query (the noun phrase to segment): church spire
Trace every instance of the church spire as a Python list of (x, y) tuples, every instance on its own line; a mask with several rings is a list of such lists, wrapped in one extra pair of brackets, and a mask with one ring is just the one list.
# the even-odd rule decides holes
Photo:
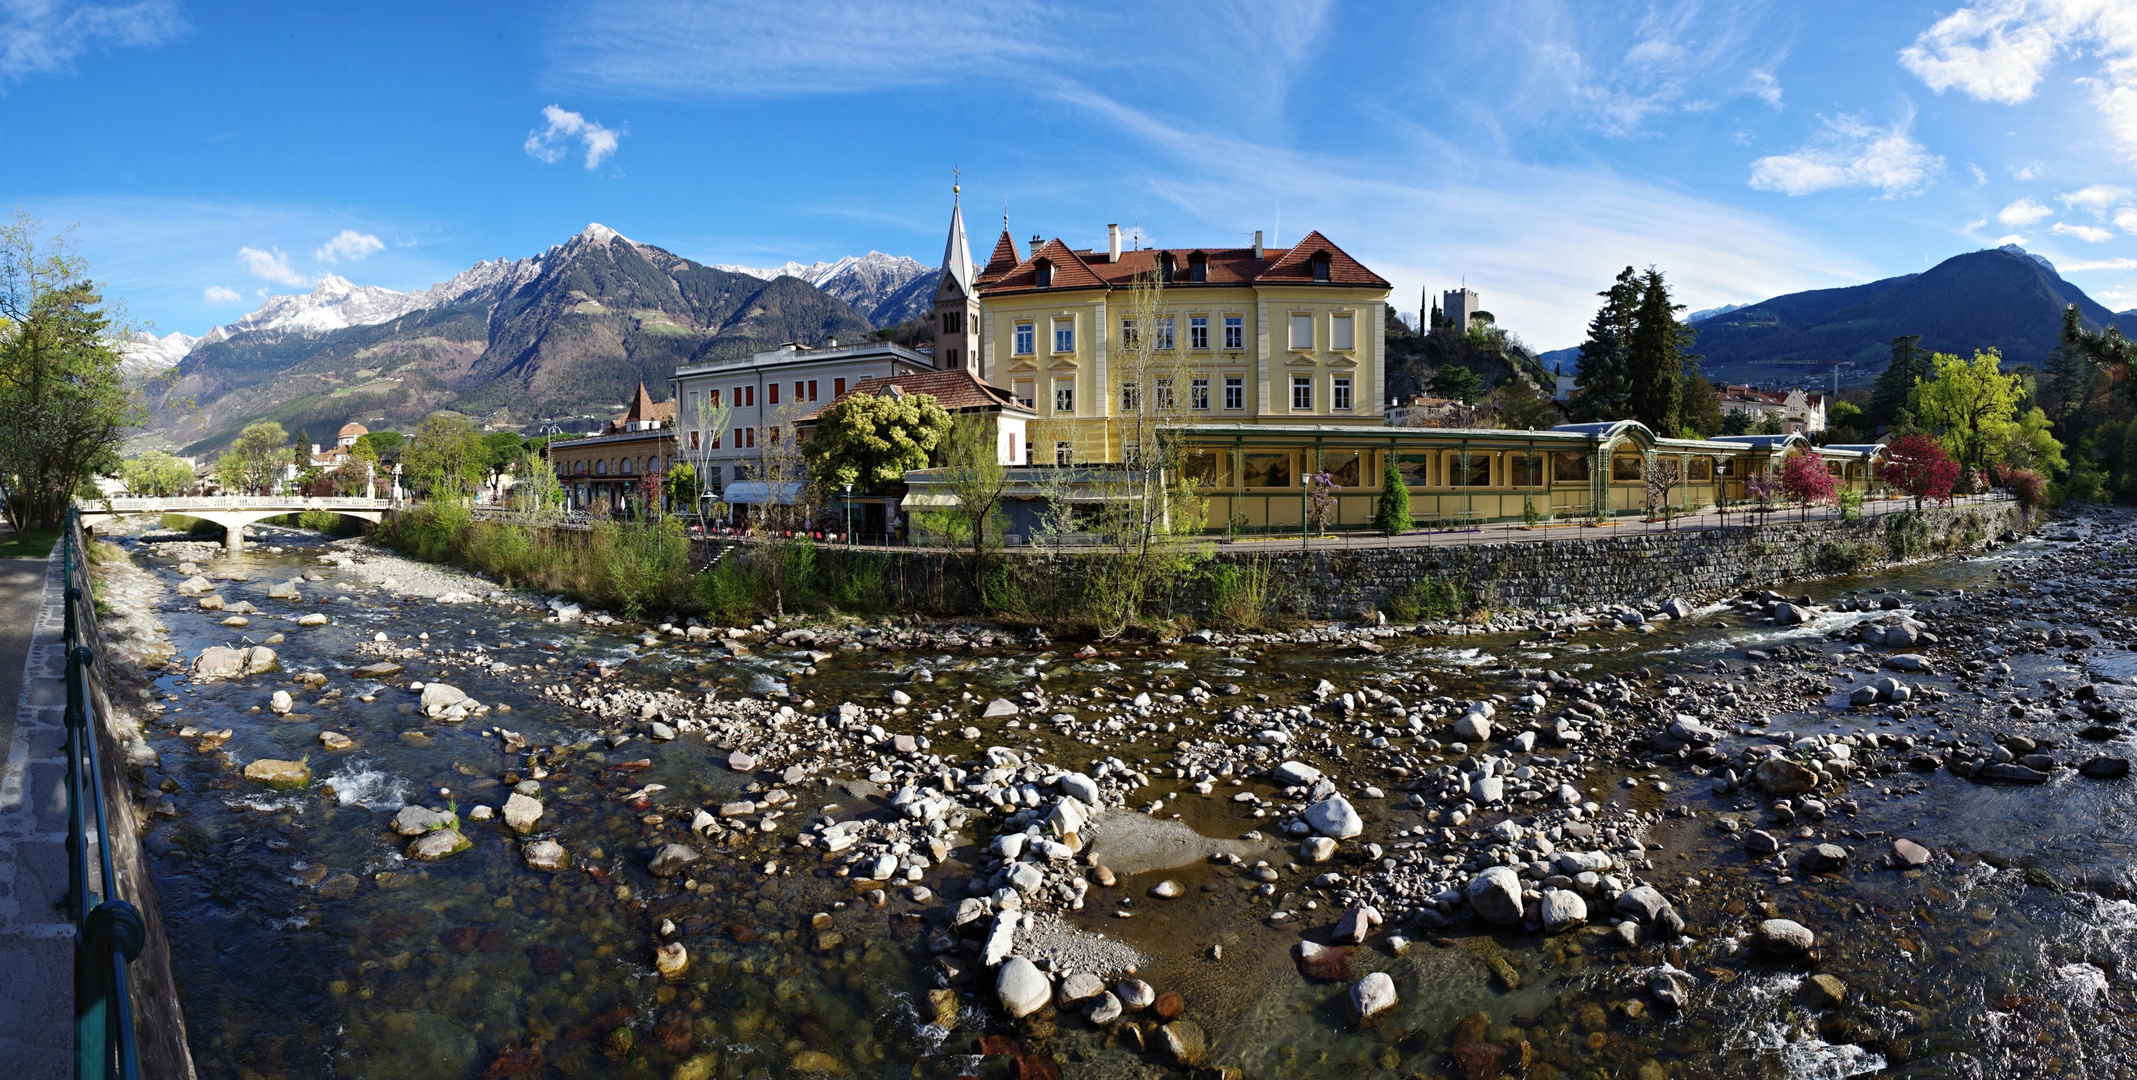
[(973, 294), (974, 289), (972, 260), (961, 211), (961, 185), (953, 182), (953, 213), (948, 234), (942, 268), (946, 281), (954, 281), (967, 297)]

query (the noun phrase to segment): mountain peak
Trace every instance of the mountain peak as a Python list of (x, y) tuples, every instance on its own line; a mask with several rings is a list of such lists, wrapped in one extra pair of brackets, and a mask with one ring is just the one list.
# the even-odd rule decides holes
[(2043, 256), (2028, 251), (2016, 243), (2007, 243), (1992, 250), (1994, 250), (2027, 258), (2032, 260), (2052, 273), (2057, 273), (2056, 268), (2050, 260)]
[(623, 239), (627, 243), (631, 242), (616, 231), (599, 223), (591, 223), (574, 238), (584, 240), (590, 243), (604, 246), (618, 239)]

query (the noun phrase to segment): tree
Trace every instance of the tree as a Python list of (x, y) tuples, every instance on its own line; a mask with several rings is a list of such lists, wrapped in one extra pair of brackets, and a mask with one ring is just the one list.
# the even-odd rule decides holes
[(412, 490), (428, 499), (459, 501), (469, 500), (484, 481), (488, 468), (488, 453), (476, 424), (467, 416), (452, 412), (437, 412), (426, 418), (406, 447), (402, 462)]
[(119, 474), (130, 494), (159, 497), (174, 495), (190, 486), (194, 478), (193, 467), (184, 460), (159, 450), (149, 450), (138, 456), (120, 463)]
[(1675, 316), (1684, 306), (1672, 303), (1662, 272), (1651, 266), (1645, 274), (1626, 352), (1629, 415), (1660, 435), (1677, 432), (1682, 408), (1683, 332)]
[(865, 491), (878, 491), (887, 485), (902, 482), (905, 472), (928, 467), (952, 427), (952, 419), (931, 394), (905, 394), (892, 384), (876, 394), (851, 394), (825, 409), (803, 449), (811, 475), (828, 488), (853, 484)]
[(1937, 354), (1932, 360), (1935, 378), (1918, 382), (1909, 403), (1920, 422), (1938, 432), (1940, 441), (1959, 462), (1966, 477), (1985, 467), (2015, 431), (2014, 412), (2023, 395), (2023, 379), (2000, 372), (2001, 353), (1992, 348), (1978, 351), (1970, 362), (1949, 354)]
[(1383, 475), (1383, 490), (1376, 506), (1375, 526), (1381, 531), (1391, 535), (1407, 532), (1414, 525), (1407, 484), (1394, 458), (1390, 455)]
[(275, 421), (258, 421), (247, 425), (218, 462), (215, 473), (225, 489), (269, 495), (280, 480), (288, 460), (288, 437), (284, 428)]
[[(1852, 402), (1841, 400), (1832, 402), (1827, 412), (1827, 430), (1837, 438), (1842, 431), (1858, 435), (1865, 415), (1863, 409)], [(1839, 441), (1852, 441), (1845, 438)]]
[(515, 432), (506, 431), (483, 434), (480, 440), (483, 447), (485, 472), (490, 475), (505, 472), (526, 451), (526, 440)]
[(397, 432), (372, 432), (358, 438), (352, 450), (362, 448), (368, 451), (372, 459), (386, 466), (385, 471), (390, 472), (391, 465), (400, 461), (407, 441), (403, 435)]
[(989, 557), (1001, 547), (1008, 520), (1003, 505), (1011, 476), (997, 448), (996, 424), (980, 416), (963, 416), (954, 423), (942, 445), (942, 468), (945, 485), (957, 504), (925, 512), (926, 529), (963, 554), (975, 594), (986, 602), (985, 582)]
[(0, 227), (0, 507), (16, 530), (57, 530), (76, 491), (94, 475), (107, 474), (118, 466), (118, 436), (143, 421), (146, 414), (124, 377), (114, 342), (128, 339), (130, 332), (117, 323), (66, 234), (41, 240), (41, 225), (19, 209), (12, 223)]
[(1631, 377), (1628, 352), (1637, 310), (1641, 299), (1639, 280), (1632, 266), (1626, 266), (1609, 289), (1597, 294), (1606, 300), (1591, 321), (1587, 338), (1580, 347), (1573, 411), (1576, 418), (1585, 421), (1619, 420), (1630, 415)]
[(1813, 503), (1833, 502), (1838, 486), (1838, 481), (1820, 456), (1806, 451), (1799, 451), (1792, 454), (1784, 461), (1780, 484), (1783, 494), (1802, 508), (1803, 516), (1807, 517), (1807, 507)]
[(565, 491), (552, 463), (541, 451), (530, 449), (522, 454), (514, 470), (517, 479), (511, 490), (512, 504), (519, 514), (541, 524), (562, 519), (566, 500)]
[(1768, 413), (1763, 415), (1749, 427), (1748, 433), (1755, 435), (1780, 435), (1785, 433), (1785, 429), (1781, 421), (1777, 416)]
[(1724, 435), (1737, 436), (1748, 434), (1754, 422), (1747, 412), (1740, 408), (1732, 408), (1722, 419), (1719, 432)]
[(716, 500), (724, 478), (720, 474), (723, 458), (719, 448), (731, 414), (729, 407), (709, 394), (702, 395), (692, 392), (678, 403), (678, 437), (682, 459), (690, 464), (696, 482), (693, 509), (702, 516), (709, 513), (708, 500)]
[(1909, 434), (1896, 439), (1888, 445), (1888, 458), (1879, 475), (1893, 488), (1913, 497), (1918, 509), (1924, 500), (1948, 502), (1960, 471), (1960, 465), (1949, 456), (1937, 440), (1921, 434)]
[(1687, 362), (1683, 378), (1680, 426), (1696, 433), (1699, 438), (1709, 438), (1723, 432), (1724, 419), (1721, 413), (1719, 396), (1714, 387), (1694, 363)]
[(1652, 518), (1659, 512), (1666, 512), (1669, 508), (1670, 493), (1678, 483), (1681, 475), (1680, 465), (1677, 459), (1649, 451), (1646, 455), (1642, 475), (1647, 514)]
[(2070, 466), (2063, 453), (2064, 445), (2052, 435), (2050, 422), (2044, 410), (2036, 406), (2025, 410), (2016, 417), (1997, 455), (2003, 463), (2020, 470), (2032, 470), (2051, 477), (2068, 471)]
[(1517, 430), (1542, 430), (1563, 422), (1558, 406), (1542, 395), (1526, 380), (1517, 376), (1502, 383), (1492, 391), (1489, 401), (1494, 417), (1493, 424), (1501, 428)]
[(1461, 365), (1447, 365), (1435, 372), (1427, 384), (1436, 396), (1460, 401), (1465, 406), (1473, 406), (1482, 397), (1484, 383), (1474, 370)]
[(2097, 334), (2085, 331), (2077, 305), (2066, 305), (2058, 346), (2048, 358), (2044, 404), (2048, 413), (2059, 424), (2074, 420), (2096, 397), (2101, 383), (2113, 374), (2126, 374), (2133, 344), (2122, 337), (2119, 328), (2112, 326)]
[(1931, 375), (1930, 352), (1917, 347), (1922, 335), (1907, 335), (1891, 339), (1891, 358), (1886, 369), (1877, 380), (1865, 415), (1869, 425), (1874, 428), (1893, 427), (1899, 419), (1899, 413), (1908, 407), (1916, 382)]

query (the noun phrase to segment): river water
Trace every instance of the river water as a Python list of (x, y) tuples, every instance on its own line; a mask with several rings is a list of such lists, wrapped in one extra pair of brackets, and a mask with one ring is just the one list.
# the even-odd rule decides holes
[[(979, 855), (965, 847), (928, 875), (932, 904), (894, 894), (879, 908), (793, 849), (791, 827), (703, 842), (687, 888), (645, 872), (653, 847), (683, 839), (692, 809), (741, 798), (752, 781), (702, 738), (655, 742), (545, 696), (543, 689), (598, 677), (603, 686), (879, 703), (900, 688), (946, 700), (1013, 698), (1044, 671), (1049, 694), (1178, 692), (1199, 679), (1288, 703), (1323, 678), (1342, 688), (1422, 686), (1460, 700), (1507, 692), (1517, 665), (1577, 676), (1694, 674), (1746, 683), (1762, 667), (1803, 666), (1830, 682), (1830, 696), (1782, 703), (1769, 729), (1985, 739), (2011, 694), (2099, 679), (2103, 698), (2120, 699), (2137, 667), (2120, 648), (2003, 654), (2011, 672), (1994, 688), (1923, 675), (1952, 699), (1905, 715), (1843, 711), (1849, 683), (1826, 636), (1868, 616), (1835, 612), (1786, 630), (1722, 610), (1636, 632), (1397, 637), (1378, 655), (1304, 645), (1122, 647), (1089, 658), (1001, 643), (892, 659), (871, 649), (812, 656), (765, 642), (737, 654), (679, 643), (644, 646), (638, 625), (557, 624), (541, 607), (414, 600), (319, 562), (326, 538), (292, 530), (256, 537), (235, 563), (188, 545), (119, 539), (166, 587), (157, 610), (180, 657), (281, 632), (280, 672), (218, 683), (162, 676), (150, 735), (164, 797), (147, 837), (197, 1066), (204, 1077), (790, 1076), (1187, 1076), (1161, 1053), (1148, 1015), (1101, 1029), (1065, 1008), (1016, 1024), (1002, 1015), (984, 972), (946, 979), (927, 942)], [(1335, 910), (1274, 923), (1254, 880), (1213, 862), (1127, 875), (1065, 921), (1135, 957), (1138, 977), (1179, 995), (1209, 1038), (1208, 1062), (1256, 1077), (1455, 1076), (1759, 1078), (2137, 1076), (2137, 904), (2130, 900), (2131, 781), (2089, 781), (2064, 768), (2046, 786), (1981, 786), (1943, 771), (1857, 778), (1826, 820), (1773, 824), (1762, 799), (1721, 793), (1676, 759), (1627, 751), (1592, 761), (1587, 777), (1604, 809), (1648, 813), (1646, 879), (1665, 891), (1689, 924), (1685, 940), (1621, 948), (1606, 925), (1552, 937), (1461, 921), (1446, 929), (1396, 928), (1416, 942), (1399, 954), (1379, 939), (1354, 954), (1351, 972), (1388, 971), (1402, 994), (1396, 1013), (1362, 1031), (1348, 1021), (1344, 982), (1307, 979), (1292, 958), (1302, 930), (1319, 937)], [(2016, 586), (2020, 602), (1995, 633), (2065, 622), (2051, 589), (2117, 607), (2126, 583), (2071, 556), (2076, 545), (2028, 540), (1991, 554), (1799, 587), (1814, 599), (1939, 596)], [(1779, 874), (1757, 865), (1722, 821), (1848, 846), (1853, 865), (1839, 874)], [(562, 842), (573, 866), (554, 875), (529, 871), (504, 823), (470, 818), (536, 776), (546, 811), (533, 835)], [(456, 809), (474, 848), (436, 863), (410, 862), (390, 820), (406, 804)], [(1148, 762), (1159, 750), (1135, 730), (1081, 740), (989, 722), (980, 739), (938, 746), (948, 757), (1005, 740)], [(1767, 963), (1738, 946), (1746, 919), (1795, 918), (1823, 935), (1816, 967)], [(1213, 798), (1181, 793), (1166, 812), (1211, 839), (1273, 828), (1221, 786)], [(243, 629), (176, 592), (186, 559), (248, 579), (216, 581), (218, 595), (260, 608)], [(448, 681), (495, 710), (452, 724), (422, 716), (404, 680)], [(1360, 805), (1369, 841), (1428, 835), (1426, 811), (1408, 806), (1392, 795)], [(869, 807), (858, 784), (796, 783), (790, 823)], [(262, 757), (307, 761), (313, 783), (287, 792), (247, 782), (241, 766)], [(1920, 870), (1883, 869), (1876, 858), (1902, 835), (1936, 853)], [(422, 650), (401, 675), (367, 680), (351, 672), (389, 648)], [(1660, 1006), (1646, 988), (1659, 971), (1680, 972), (1690, 996), (1682, 1012)], [(691, 967), (675, 979), (654, 970), (655, 945), (686, 943)], [(1286, 846), (1268, 846), (1287, 892), (1311, 895)], [(1838, 1007), (1816, 1000), (1808, 975), (1836, 975), (1849, 991)], [(1486, 1062), (1448, 1052), (1465, 1016), (1468, 1040), (1499, 1048)], [(2125, 521), (2089, 522), (2090, 546), (2111, 553)], [(268, 586), (310, 571), (299, 604), (270, 599)], [(1180, 902), (1142, 899), (1161, 877), (1185, 887)], [(286, 718), (264, 708), (276, 688), (297, 699)], [(937, 673), (923, 692), (905, 681), (914, 661)], [(1281, 799), (1264, 776), (1235, 789)], [(298, 628), (295, 616), (326, 611), (329, 626)], [(326, 750), (322, 730), (346, 734), (350, 749)], [(667, 790), (634, 803), (622, 797), (656, 783)], [(1761, 662), (1746, 650), (1800, 650)]]

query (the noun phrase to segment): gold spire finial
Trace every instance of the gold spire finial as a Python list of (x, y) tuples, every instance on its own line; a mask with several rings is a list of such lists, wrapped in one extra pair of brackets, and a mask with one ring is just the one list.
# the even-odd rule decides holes
[(961, 193), (961, 173), (957, 166), (953, 166), (953, 198)]

